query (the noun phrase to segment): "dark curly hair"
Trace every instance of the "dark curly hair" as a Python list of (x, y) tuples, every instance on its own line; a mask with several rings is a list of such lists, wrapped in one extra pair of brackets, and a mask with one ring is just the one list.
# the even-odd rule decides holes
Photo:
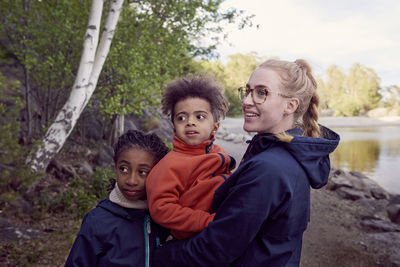
[(174, 115), (174, 110), (176, 103), (191, 97), (205, 99), (210, 105), (212, 114), (214, 118), (214, 121), (219, 121), (221, 117), (224, 118), (230, 104), (223, 94), (223, 89), (215, 80), (211, 75), (202, 75), (200, 76), (188, 76), (184, 78), (179, 78), (172, 81), (165, 87), (163, 94), (161, 103), (162, 105), (162, 111), (164, 115), (170, 115), (172, 122)]
[(131, 148), (135, 148), (142, 149), (148, 152), (153, 155), (155, 160), (154, 165), (165, 156), (169, 151), (169, 150), (162, 140), (154, 133), (150, 134), (144, 134), (143, 132), (136, 130), (129, 130), (119, 137), (117, 142), (114, 147), (114, 163), (116, 163), (120, 154), (127, 149)]

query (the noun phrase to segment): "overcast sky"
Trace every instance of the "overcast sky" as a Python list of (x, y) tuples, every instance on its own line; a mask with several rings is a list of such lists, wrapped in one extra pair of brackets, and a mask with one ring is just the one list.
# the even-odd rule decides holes
[(227, 27), (231, 46), (227, 43), (217, 48), (223, 62), (228, 54), (256, 52), (261, 56), (272, 56), (288, 60), (303, 58), (308, 59), (316, 73), (320, 74), (324, 73), (326, 68), (334, 64), (339, 66), (346, 72), (351, 65), (357, 62), (376, 71), (381, 80), (381, 87), (395, 84), (400, 86), (400, 0), (339, 0), (333, 1), (313, 0), (226, 0), (221, 7), (226, 8), (232, 7), (246, 11), (246, 14), (254, 14), (253, 23), (259, 25), (259, 29), (252, 28), (239, 31), (232, 27)]

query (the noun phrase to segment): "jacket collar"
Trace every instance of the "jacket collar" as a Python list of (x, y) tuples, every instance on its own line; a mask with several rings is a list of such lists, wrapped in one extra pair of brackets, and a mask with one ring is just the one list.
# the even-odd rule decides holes
[(183, 153), (191, 155), (200, 155), (210, 153), (213, 149), (213, 144), (215, 140), (215, 138), (213, 135), (211, 139), (204, 142), (200, 144), (192, 146), (187, 144), (175, 135), (174, 134), (173, 141), (173, 151), (181, 153)]

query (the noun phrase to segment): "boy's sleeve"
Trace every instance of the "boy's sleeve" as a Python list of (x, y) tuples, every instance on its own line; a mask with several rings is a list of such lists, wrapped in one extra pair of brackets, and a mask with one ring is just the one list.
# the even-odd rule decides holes
[(82, 223), (81, 228), (75, 240), (68, 257), (65, 265), (66, 267), (77, 266), (95, 266), (99, 257), (97, 256), (101, 254), (101, 244), (97, 238), (95, 226), (96, 226), (96, 223), (90, 214), (87, 214), (84, 218)]
[(208, 211), (198, 210), (182, 206), (179, 201), (182, 193), (184, 190), (186, 185), (184, 176), (185, 175), (180, 167), (172, 168), (162, 163), (162, 160), (153, 168), (146, 180), (146, 187), (150, 213), (154, 221), (163, 226), (172, 230), (176, 230), (184, 232), (199, 232), (205, 228), (214, 219), (214, 213), (212, 216)]

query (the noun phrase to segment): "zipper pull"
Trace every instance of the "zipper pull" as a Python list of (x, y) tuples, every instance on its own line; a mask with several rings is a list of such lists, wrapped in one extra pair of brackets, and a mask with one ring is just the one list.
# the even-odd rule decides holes
[(149, 234), (151, 234), (151, 223), (149, 217), (146, 223), (146, 227), (148, 235)]

